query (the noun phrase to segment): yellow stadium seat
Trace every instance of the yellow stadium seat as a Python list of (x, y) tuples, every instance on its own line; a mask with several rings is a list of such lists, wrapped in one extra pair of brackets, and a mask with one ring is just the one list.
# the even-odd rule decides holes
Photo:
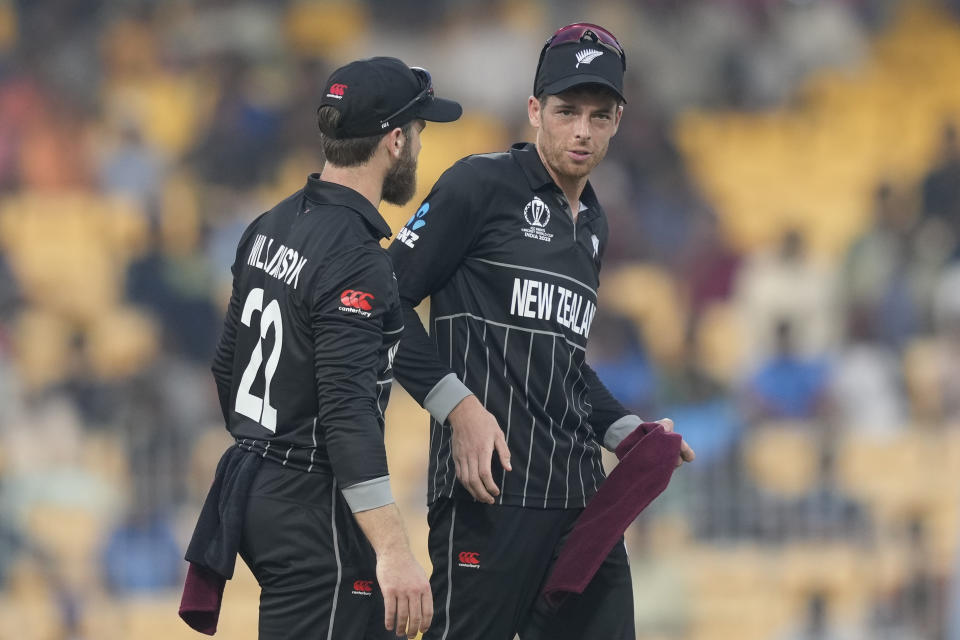
[(818, 446), (814, 435), (816, 428), (810, 424), (780, 424), (773, 425), (762, 425), (745, 441), (744, 462), (751, 477), (761, 488), (784, 495), (796, 496), (804, 494), (813, 489), (819, 476), (819, 455)]
[(599, 293), (601, 308), (612, 310), (633, 319), (642, 328), (645, 344), (654, 358), (662, 362), (673, 362), (681, 355), (686, 311), (678, 292), (678, 286), (669, 273), (657, 266), (646, 264), (634, 264), (625, 266), (605, 275), (603, 286)]
[(60, 574), (72, 588), (82, 588), (87, 585), (96, 584), (98, 557), (98, 550), (103, 538), (107, 524), (98, 514), (84, 508), (47, 504), (39, 504), (32, 507), (27, 516), (27, 530), (32, 540), (47, 552), (51, 554)]
[(739, 638), (745, 640), (765, 640), (789, 618), (789, 611), (779, 593), (774, 554), (753, 547), (743, 546), (724, 546), (710, 547), (693, 545), (674, 559), (683, 570), (688, 580), (691, 593), (692, 612), (689, 637), (705, 640), (723, 640), (727, 638)]
[(104, 309), (108, 309), (120, 299), (124, 271), (131, 256), (146, 234), (145, 216), (129, 201), (82, 193), (52, 194), (30, 192), (0, 201), (0, 242), (7, 251), (13, 268), (22, 282), (26, 296), (31, 301), (78, 323), (88, 322)]
[[(285, 20), (286, 32), (292, 46), (299, 54), (329, 57), (335, 57), (334, 61), (337, 65), (347, 62), (353, 54), (352, 45), (368, 32), (369, 17), (367, 8), (360, 3), (339, 0), (299, 0), (290, 4)], [(341, 61), (337, 56), (347, 57)]]
[(900, 17), (892, 30), (878, 38), (870, 62), (855, 72), (824, 71), (813, 75), (797, 92), (803, 99), (790, 106), (755, 114), (730, 114), (726, 112), (690, 112), (677, 119), (677, 140), (693, 174), (720, 213), (721, 222), (738, 248), (748, 251), (769, 244), (786, 224), (798, 224), (788, 217), (797, 213), (815, 251), (836, 257), (868, 223), (869, 206), (864, 200), (878, 176), (894, 175), (915, 183), (928, 167), (936, 147), (936, 133), (945, 114), (960, 114), (960, 91), (947, 70), (960, 68), (960, 27), (927, 3), (903, 3)]
[(64, 380), (70, 373), (72, 330), (70, 324), (57, 315), (37, 309), (28, 309), (20, 314), (14, 330), (13, 337), (17, 368), (26, 390), (39, 389)]
[(142, 370), (152, 362), (160, 347), (159, 329), (151, 317), (133, 309), (116, 307), (98, 315), (90, 324), (87, 331), (86, 354), (92, 373), (102, 380), (121, 380), (129, 377)]

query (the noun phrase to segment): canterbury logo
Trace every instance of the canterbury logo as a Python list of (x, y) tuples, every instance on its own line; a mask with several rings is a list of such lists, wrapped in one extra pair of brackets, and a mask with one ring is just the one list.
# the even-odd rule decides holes
[(373, 580), (356, 580), (353, 585), (353, 591), (363, 593), (372, 593), (373, 589)]
[(580, 51), (576, 55), (577, 63), (575, 68), (578, 68), (582, 64), (589, 64), (596, 58), (604, 54), (603, 52), (595, 49), (585, 49)]
[(330, 87), (326, 97), (333, 98), (340, 100), (343, 98), (345, 90), (348, 88), (348, 85), (340, 83), (335, 83)]
[(478, 565), (480, 564), (478, 552), (468, 552), (464, 551), (459, 553), (458, 557), (460, 564), (473, 565)]
[(341, 295), (341, 301), (344, 306), (365, 311), (370, 311), (372, 307), (369, 301), (375, 299), (372, 294), (360, 291), (347, 289)]

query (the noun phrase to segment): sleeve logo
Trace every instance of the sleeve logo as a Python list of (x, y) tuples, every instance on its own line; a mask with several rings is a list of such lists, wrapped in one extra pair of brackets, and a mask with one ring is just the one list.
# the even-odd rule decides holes
[(375, 299), (373, 295), (369, 293), (357, 290), (349, 289), (342, 292), (340, 299), (342, 304), (339, 308), (340, 311), (357, 314), (363, 317), (370, 317), (372, 308), (371, 301)]
[(414, 248), (416, 242), (419, 238), (419, 234), (415, 232), (428, 224), (424, 219), (430, 208), (430, 204), (425, 201), (419, 209), (407, 222), (403, 228), (397, 233), (397, 240), (410, 248)]

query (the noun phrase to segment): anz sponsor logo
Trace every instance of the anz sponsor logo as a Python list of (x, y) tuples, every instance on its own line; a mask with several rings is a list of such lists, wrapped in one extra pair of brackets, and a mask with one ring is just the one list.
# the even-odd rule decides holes
[(407, 222), (403, 228), (397, 233), (397, 240), (410, 248), (414, 248), (416, 242), (420, 237), (417, 231), (426, 226), (427, 222), (424, 219), (430, 209), (430, 204), (425, 201), (420, 208)]
[(515, 278), (511, 298), (510, 313), (515, 316), (531, 319), (552, 321), (571, 330), (575, 334), (587, 338), (596, 312), (596, 307), (593, 302), (577, 293), (562, 286), (534, 280)]
[(523, 215), (525, 220), (529, 226), (522, 229), (523, 235), (528, 238), (535, 239), (546, 242), (552, 241), (553, 234), (546, 231), (546, 228), (549, 223), (551, 215), (548, 205), (538, 197), (534, 197), (531, 201), (526, 204), (523, 211)]

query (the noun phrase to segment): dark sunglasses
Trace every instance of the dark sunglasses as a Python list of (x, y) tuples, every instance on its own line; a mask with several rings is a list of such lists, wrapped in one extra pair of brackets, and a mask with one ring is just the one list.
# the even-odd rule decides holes
[(434, 89), (432, 83), (432, 78), (430, 74), (426, 69), (418, 67), (411, 67), (419, 82), (421, 90), (415, 97), (402, 107), (387, 117), (380, 121), (381, 128), (385, 128), (389, 126), (389, 122), (415, 105), (428, 99), (433, 97), (434, 93)]
[(618, 55), (624, 71), (626, 70), (626, 64), (625, 53), (620, 43), (614, 35), (599, 25), (588, 23), (575, 23), (561, 28), (547, 40), (541, 51), (535, 77), (539, 77), (540, 70), (547, 51), (559, 45), (574, 42), (588, 42), (608, 48)]

